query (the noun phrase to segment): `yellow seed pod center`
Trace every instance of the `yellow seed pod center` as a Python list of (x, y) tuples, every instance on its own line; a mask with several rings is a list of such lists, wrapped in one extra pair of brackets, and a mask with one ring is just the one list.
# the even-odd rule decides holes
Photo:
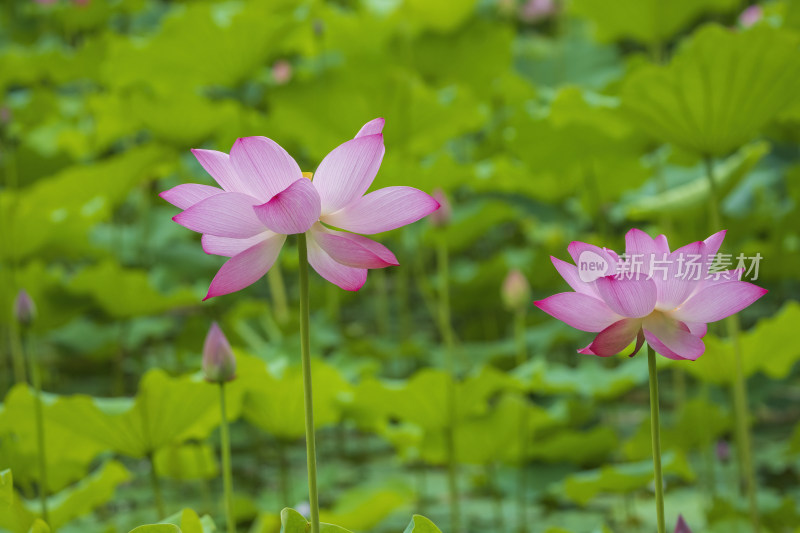
[(302, 172), (303, 177), (308, 179), (311, 180), (312, 180), (313, 176), (313, 172)]

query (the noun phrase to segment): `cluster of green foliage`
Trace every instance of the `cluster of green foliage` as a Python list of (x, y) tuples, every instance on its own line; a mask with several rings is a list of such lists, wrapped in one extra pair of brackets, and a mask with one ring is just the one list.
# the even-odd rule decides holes
[[(170, 221), (175, 212), (156, 193), (184, 182), (212, 183), (188, 149), (228, 150), (237, 136), (264, 135), (278, 141), (308, 170), (368, 120), (385, 116), (386, 155), (374, 187), (397, 185), (444, 189), (453, 205), (453, 217), (444, 228), (421, 222), (379, 237), (395, 252), (402, 266), (373, 272), (359, 294), (345, 293), (312, 274), (312, 323), (316, 421), (320, 434), (320, 494), (326, 531), (430, 533), (448, 529), (445, 430), (452, 421), (466, 531), (516, 531), (517, 475), (525, 471), (531, 488), (523, 502), (533, 532), (652, 531), (653, 527), (646, 366), (642, 358), (598, 360), (574, 353), (589, 337), (531, 309), (523, 330), (528, 359), (520, 364), (509, 311), (502, 306), (500, 286), (509, 269), (521, 269), (537, 299), (566, 289), (548, 256), (566, 258), (566, 244), (575, 239), (620, 249), (631, 226), (668, 234), (672, 246), (705, 238), (712, 230), (711, 213), (719, 203), (727, 253), (763, 256), (757, 282), (772, 292), (743, 313), (739, 347), (750, 394), (762, 532), (797, 533), (800, 466), (800, 415), (797, 410), (800, 243), (800, 5), (790, 0), (767, 1), (753, 26), (738, 21), (744, 5), (739, 0), (576, 0), (549, 2), (505, 0), (56, 0), (9, 0), (0, 7), (0, 408), (0, 531), (131, 531), (142, 532), (209, 532), (222, 523), (217, 464), (218, 392), (198, 375), (203, 338), (212, 320), (219, 321), (237, 351), (240, 377), (226, 389), (233, 434), (237, 524), (254, 533), (304, 533), (307, 520), (291, 508), (305, 501), (303, 407), (296, 308), (296, 253), (286, 250), (267, 279), (241, 292), (200, 303), (222, 258), (204, 255), (197, 236)], [(681, 512), (697, 531), (727, 533), (750, 528), (747, 508), (738, 490), (739, 466), (713, 455), (718, 442), (733, 441), (734, 341), (712, 326), (703, 358), (689, 365), (659, 360), (664, 403), (663, 439), (668, 524)], [(447, 247), (449, 277), (456, 360), (455, 376), (443, 369), (436, 251)], [(44, 369), (47, 487), (40, 480), (31, 390), (22, 351)], [(39, 314), (23, 344), (11, 302), (22, 287), (33, 296)], [(155, 514), (148, 472), (161, 476), (169, 518)], [(49, 495), (49, 526), (40, 520), (37, 495)], [(455, 379), (455, 418), (448, 419), (446, 388)]]

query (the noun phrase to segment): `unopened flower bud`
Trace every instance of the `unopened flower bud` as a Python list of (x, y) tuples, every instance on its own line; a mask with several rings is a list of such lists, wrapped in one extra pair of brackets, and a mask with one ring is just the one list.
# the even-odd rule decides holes
[(218, 383), (222, 383), (233, 380), (236, 376), (236, 361), (230, 345), (224, 334), (215, 321), (211, 326), (205, 340), (203, 351), (202, 369), (207, 381)]
[(682, 516), (683, 515), (679, 515), (675, 530), (675, 533), (692, 533), (686, 522)]
[(730, 446), (727, 441), (721, 439), (717, 441), (716, 448), (716, 454), (717, 458), (720, 462), (727, 463), (730, 459), (731, 455), (731, 451)]
[(428, 218), (431, 224), (435, 227), (443, 227), (449, 224), (452, 217), (452, 208), (448, 198), (444, 191), (438, 188), (433, 191), (432, 197), (441, 205), (438, 209), (430, 214)]
[(744, 28), (748, 28), (754, 25), (762, 19), (763, 15), (763, 9), (758, 5), (751, 5), (744, 10), (740, 15), (738, 20), (740, 25)]
[(531, 291), (529, 283), (523, 274), (517, 269), (513, 269), (507, 275), (503, 283), (501, 292), (504, 305), (510, 310), (517, 310), (524, 309), (528, 304), (531, 298)]
[(289, 82), (292, 76), (293, 69), (291, 63), (284, 59), (280, 59), (274, 63), (271, 69), (272, 77), (276, 84), (283, 85)]
[(23, 289), (21, 289), (18, 294), (14, 306), (14, 312), (16, 320), (24, 327), (29, 327), (34, 321), (36, 317), (36, 307), (30, 295)]

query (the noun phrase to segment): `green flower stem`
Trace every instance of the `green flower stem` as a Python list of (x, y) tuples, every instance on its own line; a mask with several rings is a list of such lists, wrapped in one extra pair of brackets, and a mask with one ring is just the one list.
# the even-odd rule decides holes
[(12, 359), (12, 363), (15, 383), (27, 383), (27, 376), (24, 353), (20, 336), (20, 332), (13, 326), (9, 328), (10, 342), (10, 347)]
[(147, 455), (150, 465), (150, 475), (151, 487), (157, 514), (157, 519), (160, 520), (166, 517), (165, 507), (161, 487), (160, 479), (157, 472), (156, 464), (153, 452), (149, 452)]
[(229, 427), (227, 416), (225, 389), (225, 382), (219, 383), (221, 421), (220, 430), (223, 471), (223, 481), (225, 505), (225, 509), (227, 520), (227, 527), (228, 533), (236, 533), (236, 526), (234, 517), (233, 500), (232, 469), (231, 464), (231, 451)]
[(320, 529), (317, 481), (317, 466), (316, 461), (315, 430), (313, 416), (313, 405), (310, 342), (309, 309), (309, 290), (307, 244), (305, 234), (298, 234), (299, 269), (300, 281), (300, 317), (301, 351), (305, 412), (305, 424), (310, 511), (311, 515), (311, 533), (319, 533)]
[[(528, 529), (527, 510), (527, 487), (528, 483), (527, 462), (527, 449), (529, 424), (527, 408), (527, 402), (525, 402), (520, 414), (519, 427), (519, 464), (517, 497), (518, 529), (519, 533), (527, 533)], [(526, 329), (526, 310), (523, 306), (514, 312), (514, 333), (516, 349), (516, 359), (517, 367), (521, 367), (527, 360), (527, 355), (525, 335)]]
[(651, 414), (651, 432), (652, 448), (654, 467), (656, 504), (658, 527), (658, 533), (666, 533), (664, 510), (663, 479), (661, 461), (661, 450), (660, 429), (659, 410), (658, 387), (658, 381), (656, 361), (656, 353), (650, 345), (648, 345), (648, 358)]
[(437, 251), (437, 262), (439, 282), (438, 320), (441, 335), (444, 342), (445, 354), (445, 365), (449, 378), (446, 391), (447, 405), (447, 425), (444, 434), (447, 456), (448, 485), (450, 500), (451, 528), (452, 533), (460, 533), (460, 508), (458, 484), (458, 470), (456, 462), (456, 440), (455, 436), (456, 414), (456, 391), (455, 387), (456, 375), (454, 349), (455, 341), (451, 318), (449, 290), (449, 253), (445, 236), (440, 236)]
[(34, 402), (36, 435), (37, 439), (37, 451), (39, 467), (39, 488), (40, 505), (42, 518), (46, 523), (50, 524), (47, 504), (47, 490), (48, 484), (47, 467), (45, 447), (45, 432), (43, 411), (41, 377), (41, 370), (39, 365), (31, 348), (32, 342), (29, 331), (23, 333), (27, 342), (23, 342), (27, 348), (27, 357), (35, 395)]

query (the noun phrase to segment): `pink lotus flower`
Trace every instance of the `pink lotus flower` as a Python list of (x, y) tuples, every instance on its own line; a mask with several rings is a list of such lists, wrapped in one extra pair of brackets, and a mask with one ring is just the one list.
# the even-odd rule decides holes
[(633, 229), (626, 234), (626, 260), (611, 250), (576, 241), (567, 248), (576, 265), (551, 257), (554, 266), (574, 291), (557, 294), (535, 303), (542, 310), (577, 329), (598, 333), (593, 342), (578, 352), (606, 357), (617, 354), (635, 340), (634, 356), (646, 340), (657, 353), (675, 360), (695, 360), (703, 354), (705, 347), (702, 338), (707, 330), (707, 323), (719, 320), (744, 309), (766, 293), (765, 289), (740, 280), (743, 268), (709, 274), (709, 267), (724, 238), (725, 230), (714, 234), (704, 241), (694, 242), (670, 253), (665, 235), (660, 235), (654, 239), (641, 230)]
[(193, 155), (222, 188), (197, 184), (182, 184), (162, 193), (161, 198), (184, 210), (172, 219), (189, 229), (203, 234), (202, 245), (206, 253), (230, 257), (214, 278), (205, 299), (238, 291), (256, 282), (269, 270), (276, 260), (287, 235), (305, 233), (307, 237), (309, 263), (322, 277), (346, 290), (357, 291), (365, 284), (368, 269), (399, 265), (389, 248), (355, 233), (372, 234), (388, 231), (414, 222), (436, 210), (440, 205), (428, 194), (412, 187), (388, 187), (365, 194), (375, 178), (385, 152), (382, 133), (385, 119), (379, 118), (366, 123), (354, 138), (338, 146), (323, 159), (312, 179), (306, 178), (293, 158), (278, 144), (265, 137), (238, 138), (228, 154), (211, 150), (192, 150)]

